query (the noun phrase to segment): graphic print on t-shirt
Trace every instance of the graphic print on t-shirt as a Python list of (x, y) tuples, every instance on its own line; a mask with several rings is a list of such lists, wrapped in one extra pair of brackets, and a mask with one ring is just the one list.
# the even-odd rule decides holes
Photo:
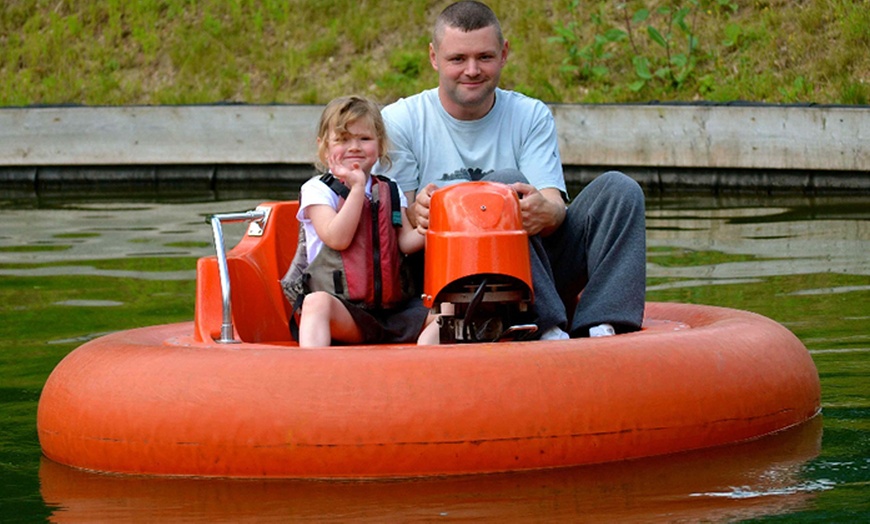
[(458, 180), (473, 181), (478, 181), (487, 175), (493, 172), (494, 170), (483, 171), (481, 168), (467, 168), (463, 167), (451, 173), (445, 173), (440, 176), (440, 181), (447, 182), (453, 182)]

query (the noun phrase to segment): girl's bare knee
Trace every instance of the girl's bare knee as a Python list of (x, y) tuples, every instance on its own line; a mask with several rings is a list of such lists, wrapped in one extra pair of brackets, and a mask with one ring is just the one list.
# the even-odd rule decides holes
[(306, 295), (303, 304), (302, 311), (307, 313), (328, 314), (331, 307), (331, 303), (334, 297), (328, 293), (320, 291), (316, 291)]

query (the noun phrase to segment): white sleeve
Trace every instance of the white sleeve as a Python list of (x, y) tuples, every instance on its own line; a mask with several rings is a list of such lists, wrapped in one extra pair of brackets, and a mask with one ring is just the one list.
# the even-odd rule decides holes
[(414, 136), (415, 124), (407, 103), (402, 99), (382, 109), (382, 115), (386, 126), (390, 144), (388, 152), (392, 164), (389, 169), (379, 165), (375, 167), (374, 171), (394, 179), (398, 184), (402, 193), (409, 191), (416, 191), (420, 183), (420, 168), (419, 161), (415, 153)]
[(325, 184), (319, 180), (319, 175), (309, 180), (302, 185), (300, 192), (300, 206), (297, 215), (297, 219), (301, 222), (308, 219), (307, 214), (305, 210), (312, 205), (328, 205), (335, 209), (338, 207), (339, 197)]
[(313, 225), (307, 215), (306, 209), (313, 205), (328, 205), (334, 209), (338, 209), (339, 197), (327, 185), (320, 181), (318, 176), (304, 183), (300, 191), (300, 205), (297, 215), (297, 219), (302, 226), (305, 234), (308, 262), (313, 261), (323, 245), (322, 241), (317, 234)]
[(539, 189), (550, 188), (556, 188), (566, 195), (566, 188), (559, 150), (555, 120), (551, 111), (541, 102), (536, 109), (532, 119), (531, 126), (526, 135), (521, 152), (518, 159), (519, 169), (526, 177), (532, 185)]

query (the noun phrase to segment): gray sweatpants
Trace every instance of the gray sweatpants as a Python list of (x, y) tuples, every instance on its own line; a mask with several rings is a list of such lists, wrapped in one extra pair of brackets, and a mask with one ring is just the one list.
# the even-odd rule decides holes
[[(553, 326), (558, 326), (574, 337), (588, 336), (588, 328), (603, 323), (612, 324), (617, 333), (636, 331), (641, 327), (645, 305), (646, 271), (645, 205), (642, 189), (634, 180), (622, 173), (613, 171), (602, 174), (586, 186), (568, 206), (566, 219), (557, 231), (545, 238), (535, 236), (530, 239), (532, 273), (537, 321), (540, 333)], [(507, 183), (526, 182), (525, 177), (517, 170), (504, 170), (486, 175), (484, 179)]]

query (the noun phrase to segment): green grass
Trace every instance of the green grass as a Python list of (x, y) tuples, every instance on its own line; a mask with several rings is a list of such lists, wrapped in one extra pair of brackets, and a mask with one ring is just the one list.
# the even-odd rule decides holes
[[(67, 104), (105, 105), (231, 103), (324, 103), (336, 96), (356, 91), (384, 103), (437, 84), (426, 54), (433, 17), (449, 2), (316, 0), (104, 0), (6, 0), (0, 14), (0, 105)], [(867, 104), (870, 92), (870, 1), (714, 0), (650, 1), (569, 0), (535, 1), (491, 0), (512, 46), (502, 85), (556, 103), (747, 100), (772, 103)]]

